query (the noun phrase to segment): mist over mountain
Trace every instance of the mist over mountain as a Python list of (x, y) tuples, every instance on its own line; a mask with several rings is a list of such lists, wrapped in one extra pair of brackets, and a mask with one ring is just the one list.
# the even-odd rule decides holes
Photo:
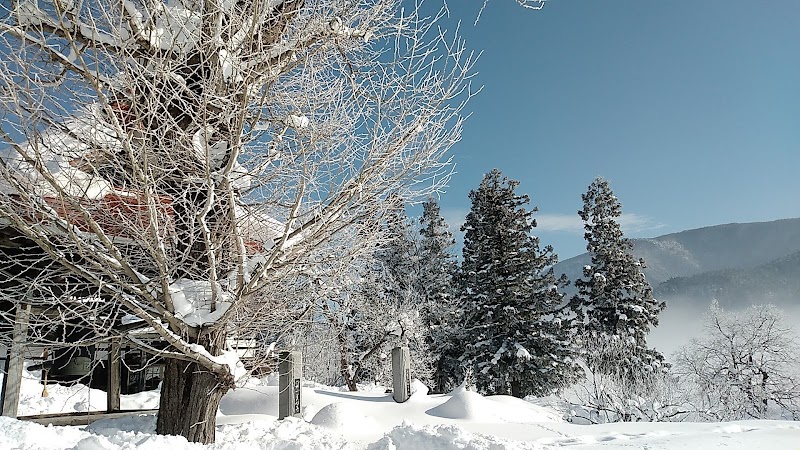
[[(678, 294), (681, 286), (691, 287), (694, 292), (706, 292), (699, 286), (705, 282), (721, 282), (725, 279), (753, 280), (757, 273), (746, 275), (750, 271), (762, 270), (767, 275), (772, 273), (769, 268), (756, 269), (800, 251), (800, 218), (764, 222), (720, 225), (684, 231), (647, 239), (632, 239), (634, 255), (645, 260), (646, 266), (645, 273), (649, 282), (655, 288), (665, 281), (675, 278), (693, 277), (697, 275), (718, 272), (715, 276), (702, 277), (689, 281), (673, 281), (663, 293)], [(557, 274), (566, 274), (571, 281), (582, 276), (582, 268), (591, 262), (588, 252), (558, 263), (554, 269)], [(779, 264), (781, 273), (790, 272), (794, 259)], [(722, 272), (740, 270), (735, 274)]]
[(796, 306), (800, 300), (800, 251), (790, 255), (757, 267), (745, 269), (731, 269), (704, 273), (688, 277), (676, 277), (657, 285), (653, 291), (656, 298), (667, 300), (674, 304), (681, 301), (689, 301), (696, 299), (717, 300), (722, 307), (739, 308), (758, 303), (770, 303), (780, 306)]
[[(659, 315), (660, 325), (649, 332), (648, 342), (668, 356), (695, 337), (703, 334), (703, 317), (712, 300), (716, 300), (724, 309), (740, 310), (753, 304), (772, 303), (785, 311), (789, 323), (800, 323), (800, 219), (785, 219), (769, 222), (719, 225), (684, 231), (648, 239), (633, 239), (633, 253), (646, 261), (645, 273), (654, 289), (654, 297), (666, 301), (668, 307)], [(558, 263), (554, 269), (557, 274), (565, 273), (572, 282), (582, 275), (582, 268), (591, 262), (588, 253)], [(575, 292), (574, 285), (564, 291), (569, 296)]]

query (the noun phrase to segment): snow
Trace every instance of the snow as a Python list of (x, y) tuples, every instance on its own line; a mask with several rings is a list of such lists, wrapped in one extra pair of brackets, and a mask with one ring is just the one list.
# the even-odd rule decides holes
[(274, 246), (276, 241), (282, 237), (285, 229), (285, 225), (279, 221), (253, 208), (237, 205), (235, 211), (240, 224), (241, 232), (243, 239), (252, 241), (261, 242), (264, 248), (270, 248)]
[[(232, 297), (229, 293), (223, 291), (219, 285), (213, 285), (208, 281), (203, 281), (183, 279), (179, 279), (170, 284), (169, 291), (174, 307), (175, 316), (190, 326), (198, 326), (213, 323), (223, 315), (231, 305)], [(211, 306), (214, 291), (221, 297), (216, 299), (213, 312)]]
[[(54, 384), (48, 384), (47, 390), (49, 395), (42, 398), (43, 385), (38, 382), (41, 378), (41, 371), (35, 371), (24, 370), (20, 394), (19, 415), (33, 415), (64, 412), (69, 413), (105, 410), (107, 405), (107, 397), (104, 391), (88, 388), (82, 385), (69, 386)], [(159, 397), (159, 391), (148, 391), (140, 393), (122, 396), (120, 406), (124, 409), (154, 409), (158, 407)], [(0, 430), (0, 449), (9, 448), (2, 445), (2, 430)], [(4, 378), (0, 373), (0, 381)], [(26, 369), (30, 365), (26, 363)]]
[[(665, 450), (684, 450), (688, 448), (795, 449), (800, 441), (800, 422), (755, 420), (725, 423), (621, 423), (598, 425), (578, 425), (565, 422), (555, 409), (509, 396), (483, 396), (461, 387), (446, 395), (426, 395), (427, 389), (415, 379), (415, 393), (408, 402), (399, 404), (379, 388), (350, 392), (306, 382), (303, 388), (303, 417), (278, 420), (278, 387), (273, 377), (266, 379), (250, 379), (224, 397), (217, 417), (217, 443), (209, 446), (190, 444), (183, 437), (155, 435), (155, 416), (146, 415), (99, 421), (85, 427), (45, 426), (0, 416), (0, 449), (101, 450), (144, 449), (199, 450), (205, 448), (220, 450), (251, 449), (295, 450), (305, 449), (434, 450), (563, 449), (608, 449), (655, 448)], [(20, 414), (101, 410), (105, 408), (105, 393), (80, 386), (48, 385), (49, 397), (41, 398), (40, 372), (26, 370), (21, 391)], [(122, 408), (157, 408), (158, 391), (122, 396)]]
[(514, 343), (517, 350), (516, 353), (516, 357), (520, 359), (528, 360), (532, 359), (532, 355), (530, 353), (525, 347), (518, 343)]
[(310, 119), (304, 115), (300, 115), (290, 114), (287, 119), (287, 123), (289, 127), (296, 129), (300, 129), (308, 127), (310, 123)]
[(155, 26), (143, 32), (143, 37), (149, 41), (152, 46), (164, 50), (176, 50), (186, 53), (193, 49), (199, 36), (202, 23), (202, 18), (200, 14), (189, 10), (181, 6), (161, 3), (157, 3), (152, 13)]
[[(800, 441), (800, 422), (755, 420), (723, 423), (621, 423), (598, 425), (578, 425), (565, 422), (554, 408), (507, 396), (483, 396), (462, 387), (447, 395), (427, 395), (424, 385), (415, 380), (415, 393), (407, 403), (399, 404), (380, 388), (365, 387), (361, 392), (350, 392), (309, 382), (303, 384), (303, 417), (277, 420), (278, 387), (274, 376), (266, 379), (249, 379), (223, 398), (217, 418), (217, 443), (209, 446), (190, 444), (183, 437), (155, 435), (155, 416), (147, 414), (125, 418), (99, 421), (85, 427), (45, 426), (0, 416), (0, 450), (116, 450), (141, 449), (200, 450), (204, 448), (219, 450), (269, 449), (273, 450), (330, 449), (381, 450), (430, 450), (607, 449), (648, 448), (666, 450), (720, 448), (768, 450), (795, 449)], [(105, 409), (105, 393), (80, 386), (48, 386), (49, 397), (41, 398), (40, 372), (26, 370), (21, 390), (21, 414), (98, 410)], [(158, 391), (122, 396), (122, 408), (157, 408)]]
[(222, 70), (223, 77), (225, 81), (228, 81), (234, 73), (234, 59), (226, 49), (220, 49), (218, 55), (219, 53), (219, 63)]
[(10, 145), (0, 150), (0, 158), (4, 162), (9, 173), (19, 185), (19, 189), (3, 177), (0, 181), (0, 192), (11, 194), (17, 193), (20, 189), (43, 196), (57, 196), (61, 190), (68, 196), (98, 199), (107, 194), (116, 192), (107, 181), (95, 175), (84, 172), (75, 166), (84, 154), (91, 150), (86, 143), (92, 143), (98, 148), (115, 149), (119, 147), (119, 143), (113, 130), (103, 125), (97, 118), (100, 106), (94, 105), (87, 108), (79, 115), (65, 124), (64, 130), (52, 129), (42, 134), (39, 141), (23, 144), (18, 151)]
[(446, 402), (427, 411), (429, 415), (450, 419), (459, 419), (478, 422), (488, 423), (501, 422), (500, 418), (493, 409), (486, 398), (477, 393), (465, 390), (453, 394)]

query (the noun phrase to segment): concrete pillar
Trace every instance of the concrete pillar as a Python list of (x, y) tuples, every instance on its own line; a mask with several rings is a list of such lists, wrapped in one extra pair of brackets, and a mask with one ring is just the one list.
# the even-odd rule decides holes
[(27, 336), (27, 331), (31, 308), (30, 305), (18, 305), (13, 330), (11, 346), (6, 357), (3, 383), (1, 396), (2, 399), (0, 415), (11, 417), (17, 417), (20, 392), (20, 387), (22, 378), (24, 361), (24, 351), (26, 346)]
[(110, 343), (108, 353), (108, 373), (107, 396), (107, 412), (113, 412), (121, 410), (120, 396), (121, 390), (121, 339), (118, 337), (113, 337)]
[(408, 400), (411, 395), (411, 383), (410, 360), (409, 347), (395, 347), (392, 351), (392, 364), (393, 386), (393, 398), (397, 403), (402, 403)]
[(302, 403), (301, 399), (302, 381), (302, 353), (298, 351), (287, 351), (279, 353), (279, 420), (288, 417), (301, 417)]

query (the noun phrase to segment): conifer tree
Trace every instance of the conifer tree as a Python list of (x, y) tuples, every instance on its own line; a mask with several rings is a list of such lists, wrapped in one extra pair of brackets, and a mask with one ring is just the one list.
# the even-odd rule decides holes
[(442, 216), (438, 202), (430, 197), (423, 205), (423, 212), (420, 221), (417, 262), (418, 272), (418, 290), (423, 296), (422, 320), (427, 329), (427, 340), (434, 364), (433, 387), (434, 391), (443, 392), (452, 388), (457, 376), (457, 364), (452, 337), (456, 323), (456, 313), (454, 277), (457, 267), (455, 256), (451, 251), (456, 242), (445, 220)]
[(584, 204), (583, 209), (578, 212), (584, 224), (587, 249), (591, 256), (591, 265), (584, 267), (584, 278), (575, 281), (578, 292), (571, 301), (579, 326), (585, 330), (587, 343), (602, 341), (597, 348), (614, 349), (602, 354), (589, 354), (588, 360), (592, 369), (642, 379), (642, 374), (663, 366), (663, 356), (655, 350), (647, 347), (646, 338), (651, 328), (658, 325), (658, 315), (666, 305), (653, 298), (652, 289), (643, 272), (645, 264), (643, 259), (637, 259), (631, 254), (632, 244), (624, 235), (617, 220), (621, 215), (621, 205), (607, 181), (598, 176), (589, 187), (587, 193), (582, 196)]
[(404, 210), (403, 199), (393, 194), (388, 200), (389, 204), (387, 216), (383, 226), (383, 236), (375, 252), (375, 260), (379, 267), (374, 268), (381, 274), (379, 282), (387, 300), (393, 302), (398, 305), (412, 303), (419, 303), (420, 299), (416, 289), (417, 285), (416, 250), (410, 222)]
[(530, 234), (536, 223), (532, 216), (536, 209), (527, 210), (528, 196), (514, 193), (520, 182), (502, 177), (499, 170), (495, 169), (485, 176), (478, 189), (470, 192), (472, 206), (462, 229), (465, 233), (462, 264), (460, 276), (463, 290), (461, 304), (464, 353), (461, 358), (463, 363), (474, 370), (477, 388), (485, 393), (510, 394), (520, 397), (529, 394), (542, 394), (569, 383), (575, 376), (575, 366), (568, 332), (554, 316), (562, 298), (557, 289), (565, 280), (555, 280), (551, 266), (558, 260), (550, 245), (540, 250), (538, 238)]

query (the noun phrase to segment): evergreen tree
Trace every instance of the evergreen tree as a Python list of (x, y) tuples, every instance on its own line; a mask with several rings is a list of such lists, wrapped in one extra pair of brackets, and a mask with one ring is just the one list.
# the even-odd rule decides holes
[(458, 366), (456, 348), (451, 338), (454, 332), (456, 313), (454, 278), (457, 267), (455, 256), (451, 251), (456, 242), (442, 215), (437, 201), (431, 198), (423, 204), (423, 213), (420, 219), (421, 228), (419, 234), (417, 262), (418, 272), (418, 290), (423, 296), (422, 320), (428, 331), (426, 341), (431, 352), (434, 365), (433, 390), (437, 392), (444, 392), (453, 387), (457, 376)]
[[(612, 372), (631, 378), (643, 379), (641, 370), (648, 372), (663, 366), (663, 356), (658, 352), (647, 347), (646, 338), (651, 328), (658, 324), (658, 314), (665, 308), (665, 303), (654, 300), (651, 287), (643, 274), (644, 260), (635, 258), (631, 253), (632, 243), (624, 237), (617, 219), (621, 216), (621, 204), (613, 193), (607, 181), (599, 177), (589, 187), (587, 193), (582, 196), (584, 205), (579, 214), (584, 223), (587, 249), (591, 256), (591, 265), (584, 267), (584, 278), (575, 281), (578, 292), (571, 301), (578, 323), (585, 331), (590, 354), (588, 360), (592, 369), (607, 373)], [(617, 349), (610, 352), (591, 352), (591, 343), (600, 343), (596, 348)]]
[(384, 225), (383, 236), (375, 253), (375, 260), (378, 265), (375, 269), (380, 273), (380, 283), (387, 299), (398, 305), (418, 304), (421, 300), (416, 290), (417, 286), (416, 250), (410, 222), (404, 211), (404, 204), (401, 197), (392, 194), (387, 201), (389, 209)]
[(556, 280), (551, 269), (558, 259), (550, 246), (540, 249), (538, 238), (529, 234), (536, 223), (532, 215), (537, 209), (525, 210), (530, 198), (515, 193), (519, 181), (505, 179), (496, 168), (485, 176), (478, 189), (470, 192), (471, 209), (462, 228), (465, 233), (462, 264), (460, 276), (463, 289), (461, 305), (464, 353), (461, 358), (463, 363), (474, 370), (477, 388), (485, 393), (511, 394), (519, 397), (530, 394), (544, 394), (575, 379), (576, 368), (568, 331), (555, 317), (562, 297), (557, 288), (566, 280)]

